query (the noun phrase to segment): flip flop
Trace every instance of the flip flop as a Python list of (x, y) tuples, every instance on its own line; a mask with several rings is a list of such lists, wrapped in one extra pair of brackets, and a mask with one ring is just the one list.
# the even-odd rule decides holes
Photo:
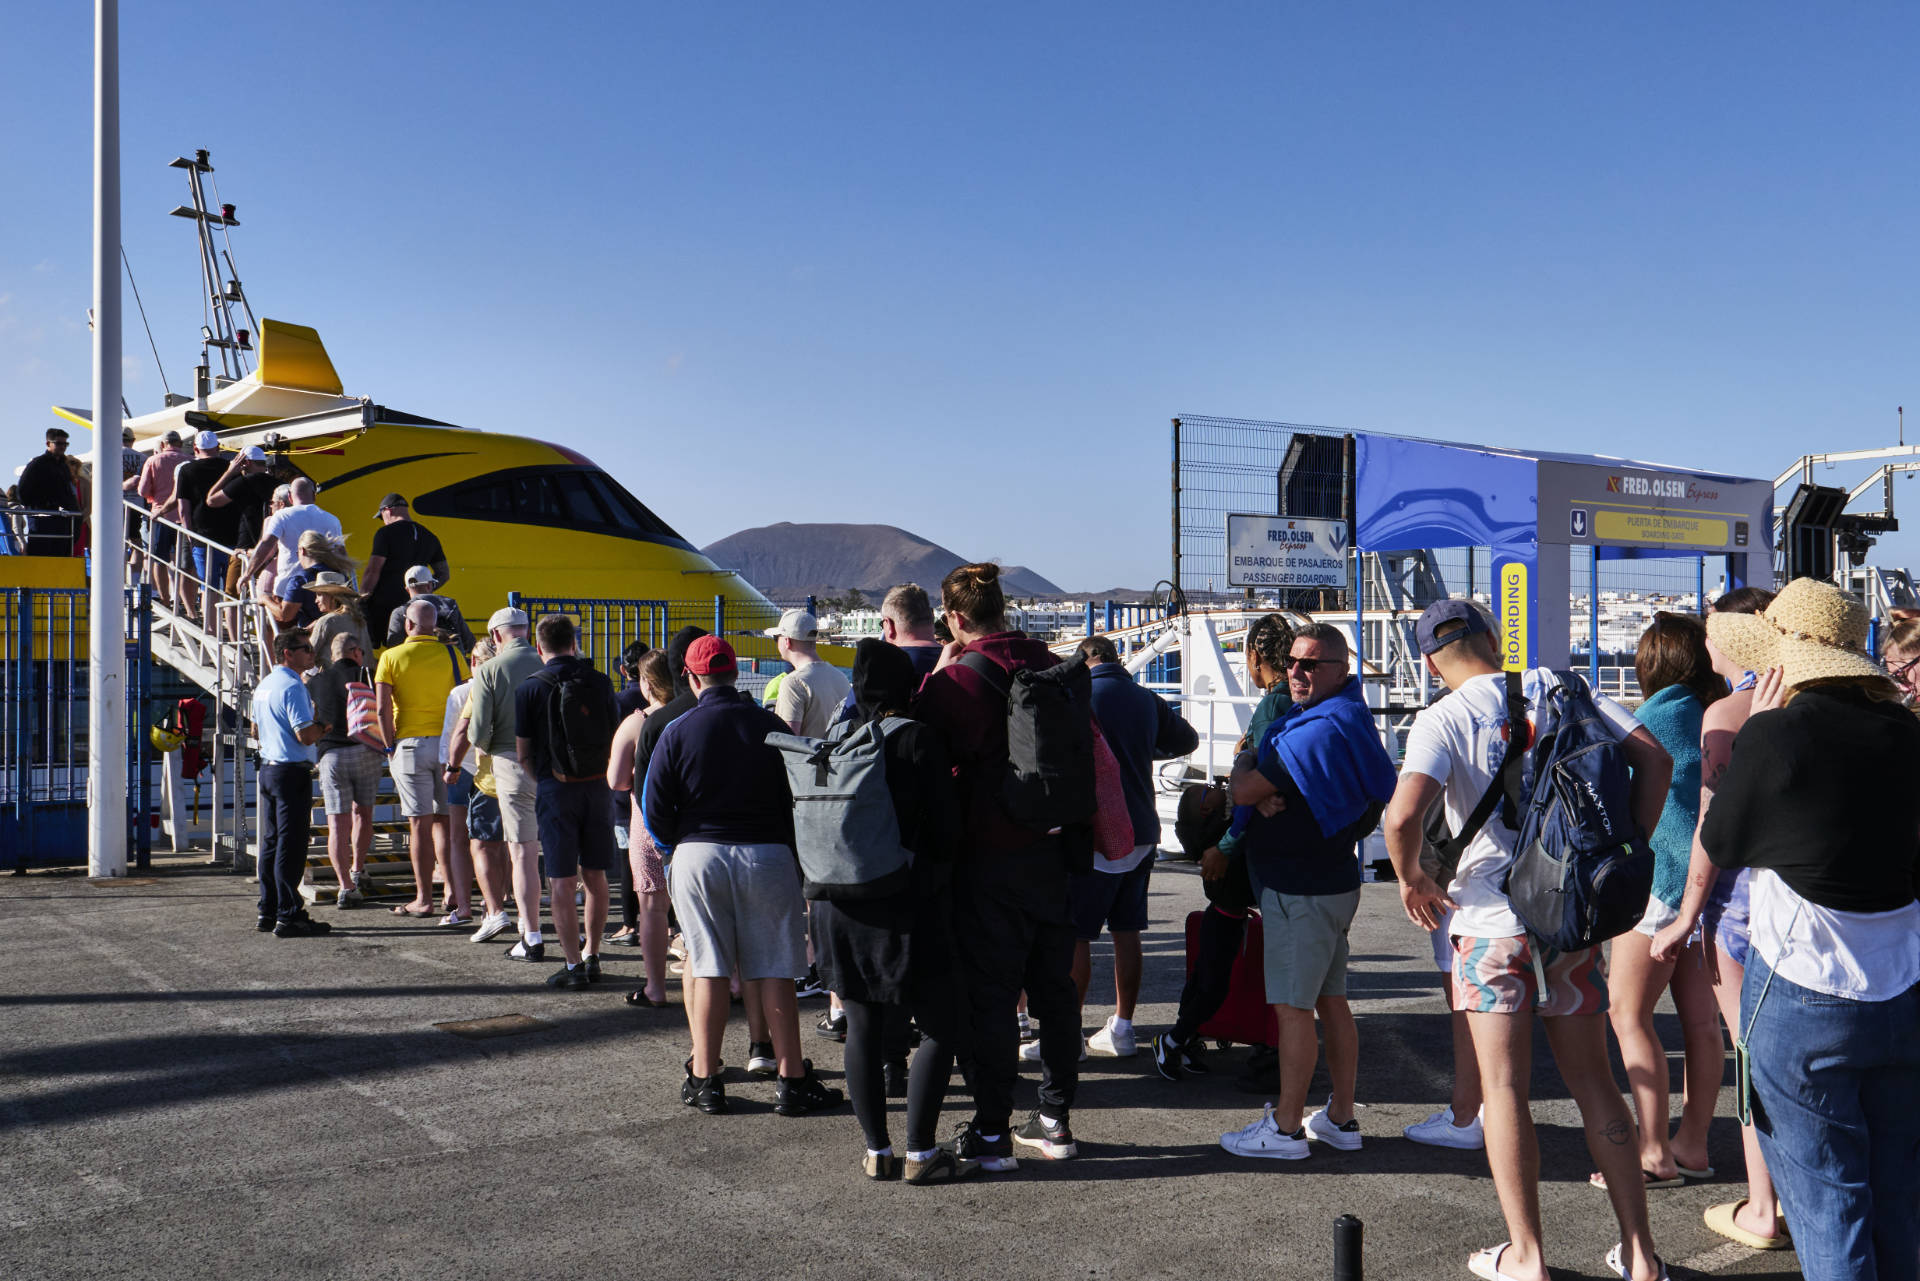
[[(1624, 1243), (1617, 1243), (1605, 1257), (1605, 1264), (1623, 1281), (1633, 1281), (1631, 1271), (1624, 1261)], [(1658, 1281), (1672, 1281), (1666, 1264), (1655, 1255), (1655, 1262), (1659, 1266)]]
[(1468, 1264), (1470, 1272), (1486, 1281), (1516, 1281), (1510, 1275), (1501, 1271), (1498, 1266), (1498, 1260), (1503, 1251), (1510, 1246), (1511, 1242), (1502, 1242), (1496, 1245), (1480, 1250), (1470, 1257)]
[[(1684, 1187), (1687, 1179), (1680, 1174), (1666, 1178), (1660, 1178), (1647, 1171), (1642, 1169), (1645, 1190), (1658, 1190)], [(1597, 1172), (1590, 1175), (1589, 1184), (1605, 1191), (1607, 1184), (1604, 1174)]]
[(1698, 1169), (1694, 1169), (1677, 1164), (1678, 1173), (1687, 1180), (1698, 1181), (1708, 1180), (1715, 1177), (1716, 1171), (1710, 1166)]
[(443, 927), (464, 927), (472, 924), (471, 916), (460, 916), (453, 912), (450, 912), (439, 921), (439, 925)]
[(1737, 1201), (1710, 1206), (1703, 1213), (1704, 1223), (1715, 1233), (1750, 1248), (1760, 1250), (1778, 1250), (1792, 1248), (1792, 1241), (1784, 1221), (1776, 1214), (1777, 1234), (1771, 1238), (1758, 1235), (1738, 1226), (1735, 1217), (1738, 1210), (1750, 1203), (1746, 1197)]
[(403, 906), (398, 906), (390, 909), (392, 915), (419, 918), (424, 918), (432, 916), (433, 912), (431, 908), (421, 911), (415, 911)]
[(625, 1001), (628, 1005), (646, 1008), (663, 1008), (668, 1004), (664, 1000), (656, 1002), (646, 996), (644, 989), (634, 989), (626, 994)]

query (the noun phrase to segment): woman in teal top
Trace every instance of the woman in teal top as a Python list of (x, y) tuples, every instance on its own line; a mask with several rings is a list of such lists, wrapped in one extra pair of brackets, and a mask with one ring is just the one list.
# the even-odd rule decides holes
[[(1271, 613), (1254, 622), (1246, 639), (1246, 664), (1250, 683), (1265, 692), (1251, 716), (1247, 731), (1238, 744), (1237, 751), (1257, 750), (1272, 725), (1293, 707), (1286, 679), (1286, 665), (1294, 634), (1282, 616)], [(1203, 855), (1201, 868), (1209, 900), (1225, 911), (1242, 911), (1252, 906), (1253, 898), (1240, 848), (1243, 831), (1250, 817), (1250, 807), (1236, 807), (1230, 831), (1219, 842), (1215, 850)]]
[[(1708, 1178), (1707, 1138), (1724, 1070), (1724, 1052), (1716, 1016), (1711, 974), (1702, 945), (1696, 938), (1673, 962), (1656, 962), (1649, 952), (1654, 934), (1675, 919), (1683, 894), (1701, 794), (1701, 729), (1706, 706), (1726, 694), (1726, 682), (1712, 671), (1703, 622), (1695, 616), (1660, 611), (1639, 641), (1634, 664), (1645, 701), (1636, 715), (1673, 758), (1673, 775), (1667, 800), (1650, 842), (1656, 859), (1653, 890), (1640, 925), (1613, 940), (1609, 971), (1610, 1018), (1625, 1063), (1640, 1125), (1640, 1158), (1648, 1187), (1676, 1186), (1688, 1178)], [(1668, 1060), (1654, 1030), (1653, 1010), (1662, 992), (1671, 988), (1680, 1019), (1685, 1053), (1685, 1099), (1680, 1124), (1669, 1140)]]

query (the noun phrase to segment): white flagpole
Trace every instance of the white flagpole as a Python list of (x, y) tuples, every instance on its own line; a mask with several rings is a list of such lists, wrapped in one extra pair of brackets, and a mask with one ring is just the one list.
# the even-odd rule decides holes
[(121, 492), (122, 352), (120, 265), (121, 238), (117, 0), (96, 0), (92, 418), (94, 442), (91, 527), (92, 543), (89, 628), (88, 847), (89, 876), (124, 877), (127, 869), (127, 811), (124, 562), (124, 511)]

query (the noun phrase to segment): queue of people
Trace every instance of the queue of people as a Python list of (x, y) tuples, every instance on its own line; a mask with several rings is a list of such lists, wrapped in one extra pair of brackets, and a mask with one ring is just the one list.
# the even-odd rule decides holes
[[(1236, 1157), (1294, 1160), (1361, 1148), (1365, 1050), (1347, 998), (1348, 938), (1362, 899), (1355, 842), (1382, 828), (1408, 920), (1432, 935), (1452, 1017), (1454, 1085), (1447, 1106), (1405, 1136), (1438, 1147), (1485, 1151), (1508, 1236), (1466, 1262), (1490, 1281), (1533, 1281), (1548, 1274), (1529, 1093), (1535, 1017), (1581, 1117), (1594, 1175), (1620, 1229), (1606, 1266), (1628, 1281), (1665, 1277), (1648, 1194), (1715, 1176), (1706, 1149), (1730, 1036), (1739, 1048), (1746, 1196), (1707, 1210), (1712, 1230), (1756, 1249), (1796, 1248), (1808, 1277), (1911, 1277), (1920, 1269), (1916, 1019), (1920, 1019), (1920, 800), (1905, 782), (1920, 763), (1920, 722), (1901, 702), (1920, 681), (1920, 619), (1893, 627), (1879, 663), (1866, 652), (1865, 611), (1835, 588), (1801, 579), (1778, 595), (1747, 589), (1722, 597), (1707, 618), (1657, 615), (1635, 655), (1644, 702), (1632, 712), (1561, 672), (1505, 673), (1486, 612), (1464, 600), (1431, 606), (1415, 628), (1420, 653), (1448, 694), (1417, 717), (1398, 767), (1382, 747), (1339, 630), (1261, 618), (1247, 634), (1249, 675), (1266, 692), (1228, 781), (1184, 799), (1178, 833), (1209, 893), (1175, 1025), (1151, 1040), (1153, 1067), (1170, 1082), (1206, 1072), (1200, 1032), (1230, 998), (1240, 941), (1256, 919), (1274, 1044), (1268, 1103), (1254, 1122), (1219, 1139)], [(578, 656), (571, 621), (499, 610), (466, 665), (438, 636), (441, 611), (421, 594), (404, 607), (407, 639), (372, 678), (390, 741), (416, 745), (405, 768), (420, 816), (444, 812), (418, 765), (429, 741), (449, 782), (464, 775), (473, 869), (445, 862), (447, 925), (466, 925), (465, 887), (477, 877), (486, 905), (476, 942), (513, 930), (515, 959), (542, 959), (542, 869), (565, 962), (547, 982), (586, 991), (599, 979), (613, 870), (624, 863), (647, 977), (627, 1003), (657, 1009), (679, 973), (691, 1040), (681, 1099), (704, 1114), (729, 1112), (723, 1041), (734, 1001), (747, 1006), (747, 1076), (770, 1079), (781, 1116), (829, 1110), (845, 1101), (802, 1053), (797, 1004), (808, 974), (834, 994), (867, 1178), (939, 1184), (1078, 1154), (1073, 1126), (1083, 1056), (1132, 1054), (1146, 891), (1160, 837), (1151, 762), (1191, 753), (1194, 733), (1095, 636), (1067, 660), (1009, 627), (995, 565), (967, 565), (941, 584), (950, 643), (930, 643), (930, 606), (917, 587), (888, 594), (887, 638), (861, 642), (846, 693), (816, 667), (817, 622), (801, 613), (771, 630), (801, 677), (770, 711), (739, 692), (733, 647), (695, 627), (624, 662), (637, 693), (624, 713), (611, 682)], [(1506, 786), (1561, 730), (1571, 707), (1619, 762), (1620, 864), (1646, 888), (1628, 919), (1584, 946), (1550, 947), (1513, 881), (1528, 802)], [(355, 682), (322, 676), (306, 708), (293, 691), (309, 657), (292, 630), (256, 715), (282, 718), (267, 760), (278, 767), (332, 742)], [(1086, 756), (1110, 755), (1129, 842), (1105, 845), (1061, 758), (1034, 755), (1034, 708), (1052, 697), (1095, 728)], [(276, 856), (262, 877), (261, 926), (285, 937), (314, 931)], [(342, 783), (327, 810), (344, 908), (359, 867), (356, 794)], [(1090, 941), (1115, 934), (1115, 1011), (1085, 1036)], [(1676, 1129), (1653, 1007), (1668, 992), (1680, 1016), (1684, 1096)], [(796, 782), (794, 765), (884, 780), (864, 795), (851, 783), (824, 838), (819, 793)], [(973, 1110), (943, 1142), (936, 1129), (954, 1067), (966, 1078)], [(1034, 1108), (1015, 1115), (1021, 1057), (1040, 1065)], [(438, 850), (422, 832), (415, 884), (430, 888)], [(905, 1145), (895, 1148), (885, 1101), (907, 1100)], [(1610, 1030), (1627, 1069), (1631, 1107), (1608, 1067)], [(1307, 1092), (1323, 1052), (1332, 1095), (1314, 1107)], [(365, 652), (341, 630), (336, 663)], [(1039, 1034), (1022, 1050), (1023, 1007)], [(426, 894), (395, 911), (430, 913)]]

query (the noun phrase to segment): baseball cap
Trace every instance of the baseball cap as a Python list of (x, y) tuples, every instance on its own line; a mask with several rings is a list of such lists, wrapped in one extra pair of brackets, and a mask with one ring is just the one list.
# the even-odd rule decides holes
[[(1416, 642), (1422, 655), (1431, 655), (1452, 642), (1468, 636), (1491, 633), (1492, 627), (1486, 615), (1471, 601), (1450, 599), (1436, 602), (1426, 608), (1416, 625)], [(1452, 623), (1464, 623), (1464, 630), (1452, 630), (1445, 636), (1436, 635), (1440, 630)]]
[(134, 430), (129, 426), (123, 427), (122, 438), (124, 443), (132, 443), (135, 438)]
[(425, 565), (414, 565), (407, 570), (404, 579), (407, 584), (425, 584), (432, 585), (435, 581), (431, 569)]
[(770, 637), (784, 637), (801, 640), (817, 640), (819, 635), (818, 619), (806, 609), (790, 609), (783, 612), (779, 622), (775, 627), (764, 630), (763, 635)]
[(734, 649), (724, 640), (716, 636), (708, 635), (697, 638), (688, 648), (684, 661), (685, 669), (690, 673), (703, 676), (737, 671)]
[(529, 620), (526, 612), (518, 608), (509, 606), (498, 609), (490, 617), (487, 625), (489, 633), (496, 629), (528, 625)]
[(202, 430), (195, 439), (195, 447), (202, 450), (215, 451), (219, 449), (220, 443), (218, 435), (212, 430)]
[(245, 461), (262, 462), (266, 461), (266, 454), (263, 448), (257, 444), (246, 448), (242, 456)]
[(381, 501), (376, 511), (376, 515), (388, 509), (395, 508), (406, 508), (409, 504), (404, 496), (396, 492), (389, 492)]

